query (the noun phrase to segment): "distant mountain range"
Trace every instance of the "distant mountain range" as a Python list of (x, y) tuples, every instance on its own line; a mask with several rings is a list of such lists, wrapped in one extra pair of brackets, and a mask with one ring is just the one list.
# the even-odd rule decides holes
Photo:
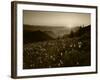
[(51, 40), (55, 39), (59, 37), (60, 38), (64, 37), (68, 37), (69, 34), (70, 36), (71, 29), (73, 32), (73, 36), (76, 36), (74, 37), (79, 36), (80, 38), (81, 35), (86, 34), (88, 35), (90, 32), (90, 25), (86, 26), (82, 28), (83, 27), (76, 27), (72, 29), (67, 28), (68, 27), (57, 26), (59, 27), (55, 26), (45, 26), (31, 25), (23, 25), (23, 37), (24, 41), (23, 39), (24, 43), (34, 42), (41, 41)]
[(27, 30), (34, 31), (38, 30), (45, 31), (54, 31), (59, 30), (57, 31), (62, 30), (68, 30), (70, 29), (64, 26), (49, 26), (37, 25), (30, 25), (24, 24), (23, 26), (24, 28), (22, 29)]
[[(55, 39), (58, 37), (62, 37), (63, 35), (68, 34), (70, 33), (70, 29), (66, 27), (60, 26), (47, 26), (33, 25), (28, 25), (24, 24), (23, 26), (24, 36), (26, 36), (26, 32), (28, 34), (29, 33), (33, 35), (36, 34), (36, 32), (40, 32), (46, 35), (47, 35), (52, 38)], [(38, 34), (40, 33), (37, 33)], [(41, 35), (39, 35), (39, 36), (40, 36)]]

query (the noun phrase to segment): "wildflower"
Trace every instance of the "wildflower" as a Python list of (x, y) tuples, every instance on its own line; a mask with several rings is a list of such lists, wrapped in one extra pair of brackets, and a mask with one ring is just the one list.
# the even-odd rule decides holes
[(70, 48), (71, 47), (74, 45), (70, 44)]

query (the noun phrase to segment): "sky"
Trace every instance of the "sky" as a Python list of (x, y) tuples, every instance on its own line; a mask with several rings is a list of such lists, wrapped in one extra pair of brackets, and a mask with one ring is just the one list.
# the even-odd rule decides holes
[(55, 26), (62, 26), (71, 28), (84, 25), (88, 25), (91, 24), (91, 15), (88, 13), (77, 13), (63, 12), (53, 12), (47, 11), (49, 12), (45, 11), (28, 11), (24, 10), (23, 13), (23, 24), (33, 25), (48, 26), (52, 26), (50, 27)]

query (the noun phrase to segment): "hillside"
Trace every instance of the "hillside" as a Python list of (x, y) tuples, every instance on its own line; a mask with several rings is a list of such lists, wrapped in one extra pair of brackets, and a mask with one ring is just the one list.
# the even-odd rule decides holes
[(23, 34), (24, 43), (28, 43), (41, 41), (52, 40), (53, 38), (47, 34), (39, 30), (37, 31), (33, 31), (25, 30), (24, 29)]
[(36, 25), (30, 25), (24, 24), (23, 26), (23, 30), (27, 30), (32, 32), (33, 31), (39, 31), (39, 30), (45, 33), (46, 34), (47, 34), (52, 37), (54, 38), (61, 37), (66, 34), (69, 34), (70, 33), (70, 29), (64, 26), (50, 26)]
[[(72, 38), (78, 37), (83, 39), (89, 39), (91, 34), (91, 30), (90, 32), (91, 28), (91, 25), (87, 25), (89, 26), (79, 27), (78, 26), (76, 31), (74, 31), (73, 28), (70, 32), (70, 34), (67, 34), (62, 37), (67, 38), (69, 37)], [(83, 37), (84, 38), (82, 38), (82, 37)]]

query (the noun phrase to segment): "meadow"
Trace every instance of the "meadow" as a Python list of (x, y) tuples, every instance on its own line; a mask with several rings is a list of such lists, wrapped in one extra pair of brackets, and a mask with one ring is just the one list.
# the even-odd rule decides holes
[(83, 28), (81, 26), (77, 32), (72, 32), (71, 30), (70, 34), (65, 35), (61, 38), (59, 38), (53, 39), (34, 42), (35, 41), (31, 42), (33, 41), (24, 44), (23, 47), (24, 47), (23, 50), (23, 69), (46, 68), (51, 68), (62, 67), (66, 67), (83, 66), (90, 66), (91, 64), (91, 48), (90, 50), (91, 45), (90, 42), (91, 42), (90, 38), (91, 40), (90, 33), (91, 35), (90, 29), (90, 25)]

